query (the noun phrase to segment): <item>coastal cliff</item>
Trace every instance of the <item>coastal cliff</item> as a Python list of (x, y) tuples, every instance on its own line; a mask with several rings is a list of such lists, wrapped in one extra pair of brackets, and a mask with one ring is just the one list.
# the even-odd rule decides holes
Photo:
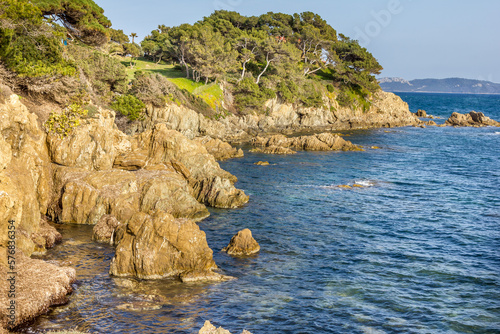
[[(0, 132), (0, 216), (0, 251), (2, 272), (17, 270), (17, 296), (27, 296), (32, 292), (50, 297), (39, 303), (25, 303), (17, 309), (16, 319), (12, 324), (8, 320), (5, 306), (0, 313), (0, 323), (3, 327), (12, 328), (46, 311), (50, 305), (61, 303), (71, 290), (69, 284), (75, 280), (74, 272), (38, 261), (31, 261), (28, 257), (35, 254), (42, 254), (62, 238), (54, 227), (46, 222), (46, 216), (56, 223), (96, 224), (104, 217), (114, 217), (119, 223), (114, 239), (117, 250), (110, 274), (146, 278), (182, 276), (187, 280), (221, 280), (225, 277), (212, 271), (217, 268), (203, 233), (194, 222), (206, 218), (209, 214), (206, 205), (222, 208), (235, 208), (244, 204), (250, 199), (243, 191), (235, 188), (236, 177), (220, 168), (213, 155), (209, 154), (204, 146), (161, 124), (136, 136), (127, 136), (116, 128), (114, 112), (101, 108), (91, 117), (82, 118), (80, 124), (66, 136), (46, 132), (39, 124), (37, 117), (22, 104), (18, 95), (12, 94), (0, 102)], [(159, 248), (154, 250), (159, 258), (144, 263), (144, 257), (151, 258), (149, 253), (137, 253), (130, 245), (137, 243), (145, 244), (141, 249), (149, 249), (152, 241), (157, 239)], [(0, 305), (9, 305), (8, 293), (1, 293)], [(3, 279), (0, 291), (9, 291), (8, 282)], [(35, 269), (42, 273), (37, 276), (25, 275)]]
[(393, 93), (380, 91), (374, 95), (370, 108), (364, 112), (361, 108), (355, 109), (341, 107), (336, 100), (330, 100), (325, 97), (326, 102), (324, 107), (320, 108), (310, 107), (308, 108), (280, 102), (278, 98), (267, 101), (265, 105), (266, 113), (240, 116), (234, 115), (222, 117), (217, 120), (208, 118), (201, 114), (183, 105), (179, 106), (173, 103), (169, 104), (162, 108), (150, 106), (146, 110), (144, 119), (131, 125), (126, 131), (132, 134), (152, 129), (158, 123), (165, 124), (167, 128), (179, 131), (189, 138), (201, 136), (206, 136), (232, 142), (248, 141), (257, 134), (281, 133), (288, 134), (304, 131), (331, 131), (418, 125), (422, 122), (409, 111), (408, 105)]

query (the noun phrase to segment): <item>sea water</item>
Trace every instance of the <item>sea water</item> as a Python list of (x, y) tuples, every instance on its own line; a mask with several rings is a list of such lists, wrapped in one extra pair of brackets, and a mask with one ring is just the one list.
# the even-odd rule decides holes
[[(78, 278), (68, 304), (54, 309), (23, 331), (32, 333), (50, 329), (77, 329), (93, 333), (196, 333), (206, 319), (237, 334), (245, 329), (255, 333), (500, 333), (500, 128), (405, 127), (345, 132), (346, 139), (366, 147), (366, 152), (299, 152), (295, 155), (279, 156), (252, 153), (244, 146), (245, 157), (221, 163), (222, 167), (238, 177), (237, 186), (250, 195), (250, 202), (243, 208), (231, 210), (211, 210), (212, 215), (198, 225), (206, 232), (209, 246), (214, 250), (214, 259), (223, 272), (238, 279), (216, 284), (183, 284), (174, 280), (145, 281), (108, 277), (109, 263), (115, 251), (109, 246), (90, 242), (91, 227), (70, 225), (60, 226), (65, 242), (49, 251), (44, 259), (76, 267)], [(399, 94), (409, 105), (411, 110), (424, 109), (441, 123), (453, 112), (480, 111), (494, 119), (500, 119), (500, 95)], [(220, 251), (235, 233), (249, 227), (262, 248), (258, 255), (245, 258), (233, 258)], [(355, 184), (363, 186), (346, 190), (337, 186)], [(260, 160), (270, 161), (270, 166), (253, 165)]]

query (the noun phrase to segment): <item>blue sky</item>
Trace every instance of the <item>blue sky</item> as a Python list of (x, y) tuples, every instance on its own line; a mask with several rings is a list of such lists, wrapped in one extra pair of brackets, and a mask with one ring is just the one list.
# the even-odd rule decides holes
[(194, 23), (218, 9), (234, 10), (244, 15), (259, 15), (270, 11), (289, 13), (311, 11), (319, 14), (340, 33), (359, 40), (379, 61), (384, 68), (381, 76), (402, 77), (406, 79), (460, 77), (500, 82), (500, 1), (496, 0), (316, 0), (188, 0), (181, 1), (149, 0), (140, 1), (136, 0), (95, 0), (105, 11), (105, 15), (111, 20), (115, 29), (123, 29), (127, 34), (134, 32), (139, 35), (138, 42), (142, 39), (160, 24), (174, 26), (184, 23)]

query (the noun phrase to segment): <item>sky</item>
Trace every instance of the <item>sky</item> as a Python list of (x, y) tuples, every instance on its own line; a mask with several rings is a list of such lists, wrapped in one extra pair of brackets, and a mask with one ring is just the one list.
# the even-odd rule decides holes
[(219, 9), (234, 10), (246, 16), (259, 15), (271, 11), (291, 14), (309, 11), (318, 13), (338, 32), (357, 40), (373, 54), (384, 68), (380, 77), (401, 77), (407, 80), (429, 78), (442, 78), (457, 77), (492, 81), (500, 83), (500, 1), (496, 0), (308, 0), (188, 0), (181, 1), (155, 0), (94, 0), (97, 4), (103, 8), (106, 16), (110, 19), (115, 29), (122, 29), (128, 34), (134, 32), (138, 34), (136, 41), (140, 41), (159, 25), (176, 26), (186, 22), (192, 24)]

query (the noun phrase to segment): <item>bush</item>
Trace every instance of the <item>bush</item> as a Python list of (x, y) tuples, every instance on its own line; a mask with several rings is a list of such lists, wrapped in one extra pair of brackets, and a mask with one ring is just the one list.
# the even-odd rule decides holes
[(287, 103), (295, 103), (297, 99), (298, 87), (293, 81), (280, 81), (278, 85), (278, 93), (282, 100)]
[(132, 87), (130, 92), (143, 102), (147, 104), (151, 104), (157, 107), (161, 107), (165, 105), (166, 100), (166, 96), (172, 96), (176, 90), (176, 87), (165, 77), (159, 74), (146, 74), (143, 72), (139, 71), (135, 73), (135, 78), (132, 83)]
[(44, 124), (45, 128), (48, 133), (53, 133), (58, 135), (62, 138), (66, 136), (72, 132), (73, 128), (79, 126), (81, 117), (87, 115), (87, 110), (83, 108), (81, 104), (74, 102), (64, 109), (62, 113), (56, 113), (54, 112), (50, 113), (48, 120)]
[(331, 93), (335, 92), (334, 91), (334, 86), (330, 84), (327, 84), (326, 87), (327, 91)]
[(265, 85), (260, 86), (254, 82), (252, 78), (245, 78), (238, 84), (236, 88), (235, 101), (239, 109), (241, 110), (249, 108), (253, 108), (257, 109), (262, 108), (264, 103), (268, 100), (276, 97), (276, 93), (271, 89), (264, 86)]
[(340, 106), (351, 108), (362, 108), (363, 111), (367, 111), (370, 108), (371, 104), (368, 98), (368, 92), (366, 92), (360, 87), (342, 86), (340, 91), (336, 99)]
[(319, 107), (323, 106), (323, 91), (321, 85), (311, 80), (307, 80), (309, 81), (304, 82), (300, 93), (299, 100), (305, 107)]
[(117, 96), (115, 100), (111, 105), (114, 110), (125, 116), (129, 119), (133, 121), (142, 118), (145, 107), (144, 103), (136, 97), (132, 95), (124, 95), (122, 96)]
[(68, 50), (78, 66), (82, 71), (87, 80), (96, 94), (103, 96), (110, 95), (111, 92), (115, 92), (123, 94), (128, 90), (127, 85), (128, 81), (125, 67), (118, 60), (107, 55), (101, 52), (90, 49), (90, 48), (74, 44), (69, 46), (68, 45)]

